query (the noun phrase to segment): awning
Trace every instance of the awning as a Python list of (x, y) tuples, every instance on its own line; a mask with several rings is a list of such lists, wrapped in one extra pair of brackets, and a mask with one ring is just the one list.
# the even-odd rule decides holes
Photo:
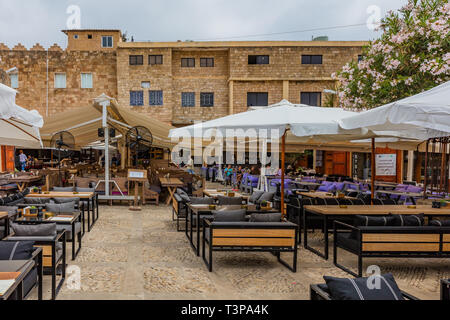
[[(81, 148), (86, 146), (99, 140), (98, 133), (98, 129), (102, 127), (102, 107), (97, 103), (93, 103), (93, 105), (74, 109), (46, 118), (44, 126), (40, 133), (45, 146), (50, 146), (50, 142), (53, 135), (61, 131), (67, 131), (74, 135), (76, 148)], [(165, 148), (172, 148), (173, 145), (168, 137), (170, 131), (173, 127), (158, 120), (156, 120), (144, 114), (130, 110), (124, 107), (119, 106), (116, 100), (112, 98), (110, 107), (108, 107), (109, 118), (108, 119), (108, 125), (116, 129), (118, 134), (125, 136), (127, 132), (131, 127), (140, 126), (146, 127), (152, 134), (154, 139), (153, 143), (154, 147)]]

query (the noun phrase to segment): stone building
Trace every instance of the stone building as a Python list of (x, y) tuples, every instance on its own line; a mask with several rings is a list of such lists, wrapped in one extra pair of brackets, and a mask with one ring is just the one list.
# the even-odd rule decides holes
[(249, 105), (269, 105), (286, 99), (294, 103), (305, 103), (315, 105), (329, 104), (330, 96), (323, 90), (335, 88), (331, 75), (349, 61), (357, 59), (365, 42), (304, 41), (270, 41), (220, 42), (124, 42), (120, 30), (63, 30), (67, 37), (67, 48), (64, 50), (55, 44), (47, 50), (37, 43), (30, 50), (19, 44), (12, 48), (0, 43), (0, 69), (17, 68), (17, 72), (11, 75), (11, 85), (19, 91), (17, 101), (19, 105), (39, 110), (44, 116), (53, 114), (92, 103), (92, 99), (103, 93), (116, 98), (120, 104), (150, 115), (175, 126), (187, 125), (196, 120), (208, 120), (234, 113), (246, 111)]

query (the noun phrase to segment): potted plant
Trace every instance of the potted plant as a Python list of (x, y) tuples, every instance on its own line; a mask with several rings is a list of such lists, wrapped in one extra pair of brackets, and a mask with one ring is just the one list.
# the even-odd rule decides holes
[(262, 201), (261, 203), (261, 207), (263, 210), (267, 210), (269, 208), (269, 204), (268, 201)]
[(38, 208), (35, 206), (31, 206), (30, 209), (30, 214), (37, 215), (38, 213)]
[(37, 187), (33, 187), (32, 189), (32, 193), (37, 194), (39, 193), (39, 188)]

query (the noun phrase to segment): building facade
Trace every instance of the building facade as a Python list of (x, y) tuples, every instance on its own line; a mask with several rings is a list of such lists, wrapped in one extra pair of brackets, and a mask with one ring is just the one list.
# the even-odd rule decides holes
[(200, 42), (124, 42), (120, 30), (65, 30), (68, 42), (65, 51), (55, 44), (47, 50), (38, 44), (29, 49), (19, 44), (11, 49), (0, 43), (0, 69), (7, 70), (14, 67), (18, 70), (11, 75), (11, 86), (19, 91), (17, 98), (18, 104), (31, 109), (36, 109), (45, 117), (65, 110), (91, 104), (93, 99), (103, 93), (116, 98), (121, 105), (149, 115), (174, 126), (184, 126), (199, 120), (208, 120), (247, 110), (249, 106), (266, 106), (286, 99), (294, 103), (303, 103), (313, 105), (329, 105), (331, 96), (323, 90), (334, 89), (335, 83), (330, 76), (348, 62), (357, 59), (366, 42), (302, 41)]

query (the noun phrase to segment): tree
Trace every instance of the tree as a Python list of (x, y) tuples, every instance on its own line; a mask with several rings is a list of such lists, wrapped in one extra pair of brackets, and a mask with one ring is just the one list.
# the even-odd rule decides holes
[(380, 27), (383, 32), (381, 38), (370, 43), (363, 50), (363, 54), (360, 61), (354, 61), (344, 66), (342, 70), (333, 76), (338, 82), (338, 92), (341, 105), (346, 108), (355, 109), (368, 109), (376, 107), (431, 89), (437, 85), (450, 80), (450, 5), (448, 0), (409, 0), (408, 4), (396, 12), (389, 12), (382, 21)]

